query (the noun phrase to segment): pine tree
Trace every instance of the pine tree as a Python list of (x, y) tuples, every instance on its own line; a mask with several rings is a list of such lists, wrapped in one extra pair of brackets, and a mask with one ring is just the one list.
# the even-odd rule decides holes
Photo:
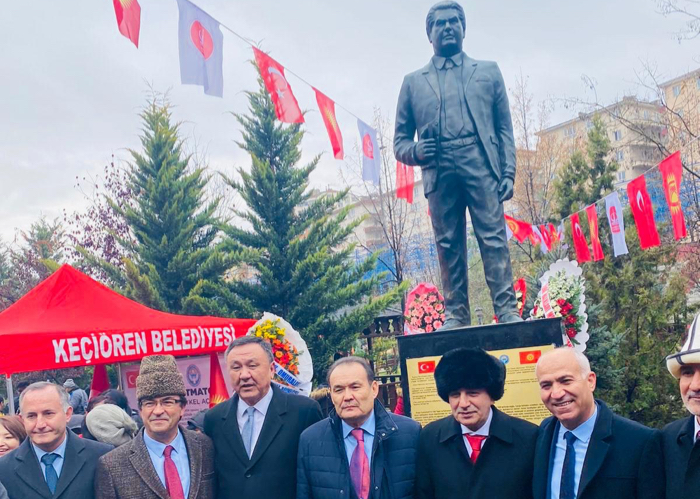
[(198, 288), (199, 296), (189, 300), (188, 304), (201, 312), (229, 314), (242, 311), (258, 314), (268, 311), (284, 318), (303, 336), (312, 355), (316, 379), (322, 379), (335, 351), (349, 349), (360, 331), (371, 323), (374, 317), (392, 303), (398, 302), (405, 286), (397, 287), (382, 296), (372, 297), (373, 292), (383, 276), (366, 277), (376, 264), (376, 254), (357, 265), (351, 262), (354, 246), (347, 240), (360, 221), (347, 221), (348, 210), (338, 208), (348, 191), (311, 200), (309, 192), (309, 177), (318, 164), (318, 156), (302, 167), (297, 165), (301, 158), (300, 146), (304, 133), (299, 125), (284, 125), (276, 121), (273, 104), (259, 79), (259, 91), (248, 93), (249, 115), (235, 115), (242, 128), (243, 140), (237, 144), (251, 155), (252, 164), (249, 172), (239, 168), (240, 181), (228, 179), (228, 183), (243, 199), (248, 209), (236, 212), (247, 226), (228, 226), (226, 244), (232, 255), (253, 270), (254, 278), (220, 283), (216, 286), (203, 285)]
[(611, 149), (605, 125), (597, 115), (592, 121), (593, 126), (588, 133), (588, 140), (586, 145), (587, 157), (580, 151), (575, 151), (560, 173), (559, 178), (555, 183), (555, 199), (560, 217), (564, 218), (599, 200), (601, 196), (612, 189), (616, 172), (619, 166), (615, 161), (607, 161)]
[[(136, 242), (132, 247), (135, 257), (125, 262), (125, 269), (122, 273), (125, 294), (148, 306), (170, 312), (183, 312), (183, 302), (200, 280), (217, 280), (226, 268), (226, 262), (214, 245), (221, 224), (215, 215), (218, 199), (207, 202), (205, 188), (208, 180), (203, 168), (192, 166), (191, 156), (183, 151), (183, 142), (179, 136), (179, 123), (172, 123), (169, 101), (155, 97), (142, 112), (143, 130), (141, 141), (143, 152), (130, 151), (133, 160), (128, 176), (129, 189), (134, 193), (135, 201), (132, 205), (121, 206), (112, 200), (111, 206), (125, 219)], [(113, 274), (117, 269), (113, 266), (109, 269)]]

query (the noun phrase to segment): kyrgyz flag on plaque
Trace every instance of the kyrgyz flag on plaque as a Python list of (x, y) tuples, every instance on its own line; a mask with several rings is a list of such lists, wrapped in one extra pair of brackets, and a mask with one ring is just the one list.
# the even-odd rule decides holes
[(606, 211), (613, 242), (614, 256), (617, 257), (623, 255), (628, 254), (628, 250), (625, 239), (625, 234), (623, 213), (621, 203), (617, 192), (614, 192), (605, 197)]
[(213, 352), (210, 355), (210, 369), (209, 408), (211, 408), (220, 403), (228, 400), (229, 396), (228, 392), (222, 372), (217, 353)]
[(185, 84), (203, 85), (205, 94), (219, 97), (223, 97), (223, 74), (222, 70), (223, 54), (223, 36), (218, 22), (198, 7), (187, 0), (177, 0), (179, 9), (179, 47), (181, 82)]
[(677, 151), (662, 161), (659, 166), (663, 179), (663, 185), (666, 199), (669, 209), (671, 215), (675, 239), (679, 240), (687, 236), (686, 226), (680, 200), (680, 193), (682, 178), (682, 163), (680, 153), (681, 152)]
[(364, 181), (370, 181), (377, 185), (380, 185), (380, 150), (378, 146), (376, 132), (374, 129), (362, 121), (358, 119), (358, 127), (359, 131), (363, 156), (363, 162), (362, 177)]
[(591, 240), (591, 244), (593, 251), (593, 261), (599, 261), (604, 259), (604, 255), (601, 243), (599, 237), (599, 231), (597, 210), (595, 204), (587, 206), (586, 210), (589, 226)]
[(591, 256), (585, 236), (581, 227), (578, 213), (575, 213), (570, 216), (572, 229), (572, 236), (577, 259), (579, 263), (591, 261)]
[(507, 234), (507, 239), (509, 239), (514, 236), (515, 236), (519, 243), (523, 243), (526, 240), (533, 234), (532, 225), (526, 222), (515, 219), (507, 215), (504, 215), (505, 220), (506, 224)]
[(344, 155), (343, 143), (341, 131), (336, 119), (335, 106), (334, 101), (329, 98), (318, 90), (314, 88), (315, 93), (318, 106), (331, 143), (335, 159), (343, 159)]
[(400, 162), (397, 162), (396, 185), (396, 195), (397, 199), (405, 199), (410, 205), (413, 201), (414, 189), (414, 172), (413, 167), (408, 166)]
[(627, 185), (627, 189), (629, 201), (639, 236), (641, 249), (645, 249), (660, 245), (660, 240), (655, 223), (652, 203), (646, 188), (646, 182), (643, 174), (633, 180)]
[(137, 0), (113, 0), (114, 7), (118, 26), (120, 33), (131, 41), (138, 48), (140, 28), (140, 17), (141, 9)]
[(279, 121), (286, 123), (304, 123), (304, 118), (297, 101), (287, 80), (285, 74), (285, 69), (276, 61), (263, 52), (253, 47), (254, 55), (262, 78), (266, 88), (274, 104), (276, 115)]

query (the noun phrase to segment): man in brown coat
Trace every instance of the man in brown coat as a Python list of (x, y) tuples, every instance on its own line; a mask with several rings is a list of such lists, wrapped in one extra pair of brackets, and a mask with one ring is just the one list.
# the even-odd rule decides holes
[(104, 499), (210, 499), (215, 497), (214, 449), (211, 440), (206, 435), (179, 427), (186, 403), (184, 382), (173, 357), (168, 355), (144, 357), (136, 382), (138, 403), (144, 427), (132, 441), (103, 456), (99, 461), (95, 483), (96, 498)]

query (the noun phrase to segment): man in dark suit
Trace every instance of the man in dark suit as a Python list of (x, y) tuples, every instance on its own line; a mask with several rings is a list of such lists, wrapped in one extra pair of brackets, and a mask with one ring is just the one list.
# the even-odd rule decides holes
[(454, 1), (442, 1), (429, 10), (426, 22), (427, 33), (435, 54), (427, 66), (406, 76), (400, 92), (395, 123), (394, 147), (396, 159), (407, 165), (419, 165), (423, 172), (424, 193), (428, 200), (437, 247), (446, 306), (445, 329), (469, 325), (471, 321), (468, 297), (466, 208), (468, 208), (480, 251), (495, 312), (500, 322), (520, 321), (517, 311), (502, 203), (512, 197), (515, 174), (515, 149), (510, 111), (505, 84), (497, 64), (490, 61), (476, 61), (461, 51), (467, 23), (462, 7)]
[(212, 408), (205, 416), (204, 432), (213, 439), (215, 450), (215, 464), (218, 480), (217, 499), (294, 499), (296, 495), (296, 465), (299, 437), (306, 428), (323, 418), (318, 403), (307, 397), (286, 393), (271, 382), (275, 370), (270, 343), (255, 336), (244, 336), (231, 342), (226, 352), (226, 361), (235, 395), (231, 399)]
[(542, 401), (553, 416), (542, 421), (537, 442), (533, 483), (534, 499), (661, 499), (664, 491), (664, 478), (660, 432), (614, 414), (602, 401), (594, 399), (596, 377), (586, 357), (572, 348), (563, 347), (547, 352), (539, 359), (536, 369)]
[(139, 375), (136, 379), (136, 394), (144, 427), (134, 439), (100, 458), (96, 478), (96, 497), (100, 499), (213, 499), (215, 492), (214, 452), (212, 442), (207, 436), (179, 426), (187, 404), (185, 384), (172, 355), (154, 355), (143, 358)]
[(434, 374), (438, 393), (442, 399), (450, 404), (452, 415), (428, 424), (421, 434), (418, 451), (415, 499), (449, 499), (457, 497), (468, 499), (531, 499), (534, 448), (538, 429), (534, 424), (506, 415), (493, 405), (504, 394), (505, 368), (502, 362), (480, 349), (459, 348), (446, 353), (437, 365)]
[(409, 418), (389, 413), (377, 399), (379, 388), (372, 369), (367, 360), (351, 356), (338, 359), (328, 370), (328, 382), (334, 407), (328, 418), (311, 426), (301, 435), (297, 465), (297, 499), (331, 499), (344, 497), (352, 499), (413, 499), (416, 451), (420, 429), (420, 424)]
[(666, 499), (696, 498), (700, 493), (700, 447), (697, 443), (700, 432), (700, 327), (698, 314), (689, 329), (686, 341), (679, 352), (668, 356), (666, 360), (668, 370), (679, 382), (680, 393), (685, 406), (692, 415), (671, 423), (662, 430), (665, 471), (666, 477)]
[(94, 482), (97, 459), (113, 448), (109, 445), (92, 441), (84, 441), (67, 429), (67, 423), (72, 413), (68, 395), (63, 387), (47, 382), (40, 382), (29, 385), (22, 393), (19, 401), (20, 411), (25, 427), (27, 438), (16, 450), (0, 458), (0, 482), (6, 487), (9, 499), (90, 499), (94, 497)]

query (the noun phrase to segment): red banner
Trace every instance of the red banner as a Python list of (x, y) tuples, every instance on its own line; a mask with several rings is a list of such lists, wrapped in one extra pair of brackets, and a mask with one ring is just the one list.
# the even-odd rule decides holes
[(413, 201), (414, 189), (414, 172), (413, 167), (405, 165), (401, 162), (397, 162), (396, 185), (396, 193), (397, 199), (403, 198), (411, 205)]
[(591, 241), (593, 252), (593, 261), (599, 261), (604, 259), (604, 255), (601, 243), (599, 237), (598, 219), (596, 205), (587, 206), (586, 210), (589, 226)]
[(343, 141), (341, 131), (337, 122), (335, 110), (335, 102), (329, 98), (318, 90), (314, 88), (319, 109), (331, 143), (335, 159), (343, 159), (344, 155)]
[(651, 200), (646, 188), (646, 182), (643, 175), (631, 181), (627, 187), (628, 196), (631, 209), (639, 235), (641, 249), (645, 249), (660, 245), (660, 241), (655, 222)]
[(571, 214), (572, 235), (577, 259), (579, 263), (591, 261), (591, 256), (586, 239), (581, 227), (578, 213)]
[(671, 215), (675, 239), (678, 240), (685, 238), (687, 234), (686, 226), (680, 200), (680, 193), (683, 169), (680, 152), (678, 151), (673, 154), (662, 161), (659, 166), (663, 180), (663, 185), (666, 199), (669, 209)]

